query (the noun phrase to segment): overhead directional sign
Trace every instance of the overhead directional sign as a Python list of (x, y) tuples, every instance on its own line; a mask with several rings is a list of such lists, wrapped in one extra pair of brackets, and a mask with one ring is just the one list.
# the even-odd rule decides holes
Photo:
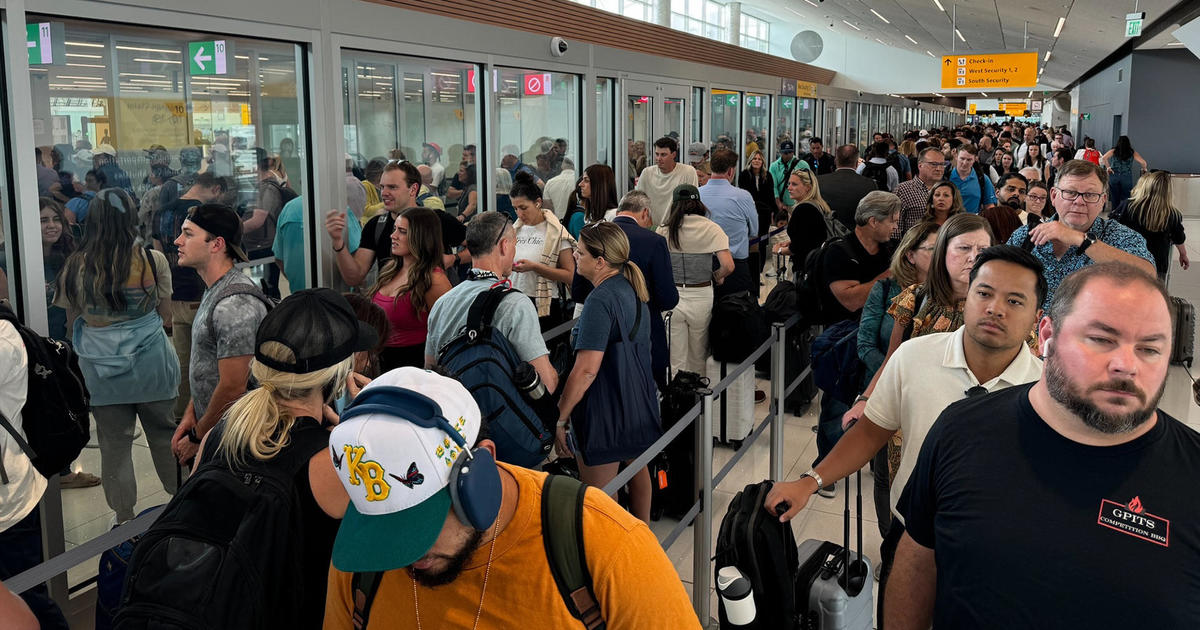
[(26, 42), (29, 65), (42, 65), (61, 64), (65, 62), (65, 35), (63, 23), (43, 22), (27, 24), (27, 38)]
[(961, 55), (946, 55), (941, 58), (941, 89), (979, 89), (1032, 88), (1036, 86), (1038, 76), (1037, 72), (1038, 52)]
[(225, 40), (189, 42), (188, 51), (190, 74), (194, 76), (203, 75), (222, 75), (227, 74), (228, 70), (227, 60), (231, 55)]

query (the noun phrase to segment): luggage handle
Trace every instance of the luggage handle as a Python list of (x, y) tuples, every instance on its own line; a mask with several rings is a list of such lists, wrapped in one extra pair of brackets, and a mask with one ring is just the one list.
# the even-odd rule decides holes
[[(850, 553), (850, 508), (849, 479), (847, 479), (847, 488), (845, 494), (844, 519), (843, 526), (844, 542), (842, 550), (844, 573), (840, 573), (845, 577), (839, 577), (839, 582), (848, 595), (855, 596), (865, 587), (867, 572), (862, 558), (863, 544), (863, 537), (861, 469), (855, 472), (857, 539), (858, 548), (856, 561), (852, 563)], [(859, 418), (853, 418), (844, 430), (848, 431), (857, 422)]]

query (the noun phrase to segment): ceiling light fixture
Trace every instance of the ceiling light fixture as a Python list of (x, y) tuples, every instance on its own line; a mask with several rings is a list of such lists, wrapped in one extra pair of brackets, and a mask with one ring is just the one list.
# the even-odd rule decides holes
[(964, 37), (958, 29), (955, 29), (955, 33), (961, 41), (965, 43), (966, 41)]
[(944, 98), (946, 97), (942, 94), (934, 92), (933, 95), (940, 98)]
[(933, 2), (940, 11), (945, 12), (945, 10), (941, 3), (937, 0), (933, 0)]
[(885, 23), (890, 24), (890, 21), (873, 9), (870, 9), (871, 13), (875, 14), (874, 15)]
[(933, 53), (928, 50), (926, 50), (925, 53), (931, 57), (936, 57)]
[(818, 4), (814, 2), (811, 0), (804, 0), (814, 7), (818, 7)]
[(1055, 29), (1053, 34), (1053, 38), (1058, 38), (1065, 24), (1066, 16), (1060, 17), (1058, 21)]
[(1027, 98), (1032, 98), (1033, 96), (1033, 90), (1030, 90), (1027, 96)]
[(1050, 59), (1051, 55), (1051, 51), (1047, 51), (1044, 57), (1043, 61), (1046, 62)]
[(1185, 45), (1181, 42), (1171, 42), (1166, 44), (1168, 46), (1182, 46)]
[(989, 96), (984, 92), (980, 92), (981, 96), (985, 97), (985, 98)]
[(905, 37), (907, 39), (914, 44), (918, 44), (918, 42), (910, 36), (906, 34)]
[(843, 23), (857, 31), (861, 31), (861, 28), (843, 19)]

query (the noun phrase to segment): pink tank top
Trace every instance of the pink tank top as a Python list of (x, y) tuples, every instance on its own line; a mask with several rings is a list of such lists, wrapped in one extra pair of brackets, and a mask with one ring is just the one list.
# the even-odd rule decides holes
[(411, 302), (411, 292), (405, 292), (395, 298), (378, 293), (373, 296), (372, 301), (384, 310), (391, 326), (391, 332), (385, 347), (400, 347), (424, 344), (427, 336), (428, 311), (420, 314)]

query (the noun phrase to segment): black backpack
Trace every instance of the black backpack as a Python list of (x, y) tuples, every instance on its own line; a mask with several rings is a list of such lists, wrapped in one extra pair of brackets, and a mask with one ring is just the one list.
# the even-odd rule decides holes
[(831, 247), (841, 247), (847, 237), (837, 236), (828, 239), (818, 248), (811, 250), (805, 258), (801, 275), (797, 281), (797, 310), (801, 315), (801, 327), (828, 324), (831, 316), (826, 307), (823, 288), (824, 279), (823, 266), (825, 253)]
[(280, 196), (280, 208), (300, 196), (290, 185), (284, 185), (272, 179), (263, 180), (278, 189), (278, 192)]
[(249, 295), (257, 299), (264, 304), (268, 313), (277, 305), (278, 301), (266, 295), (257, 285), (235, 282), (224, 287), (214, 300), (212, 308), (206, 321), (207, 332), (210, 339), (216, 339), (215, 320), (214, 316), (216, 307), (227, 298), (237, 295)]
[(875, 183), (878, 190), (885, 191), (889, 191), (887, 170), (890, 165), (887, 163), (881, 163), (867, 162), (864, 167), (862, 172), (862, 176), (872, 179)]
[(493, 326), (493, 320), (498, 306), (508, 294), (518, 292), (510, 288), (499, 286), (479, 294), (469, 308), (466, 326), (438, 351), (438, 362), (448, 375), (463, 384), (478, 404), (483, 422), (488, 426), (491, 439), (496, 443), (496, 459), (523, 467), (535, 467), (548, 455), (554, 438), (557, 407), (548, 408), (544, 405), (535, 406), (515, 384), (515, 374), (529, 364), (522, 362), (504, 334)]
[(207, 441), (208, 454), (196, 472), (190, 476), (134, 548), (114, 628), (119, 630), (230, 629), (290, 628), (302, 625), (300, 593), (295, 584), (307, 549), (300, 491), (294, 480), (316, 453), (328, 447), (329, 433), (312, 421), (291, 430), (289, 445), (266, 463), (252, 458), (235, 468), (216, 450), (225, 425), (216, 426)]
[[(716, 542), (716, 571), (728, 566), (735, 566), (751, 583), (757, 615), (751, 624), (737, 627), (749, 630), (793, 630), (796, 626), (796, 595), (793, 583), (799, 564), (797, 546), (790, 523), (781, 523), (778, 518), (765, 510), (764, 501), (773, 484), (770, 480), (748, 485), (734, 496), (720, 525)], [(719, 600), (719, 613), (721, 628), (731, 627), (726, 616), (723, 600)]]
[[(0, 303), (0, 320), (10, 322), (21, 337), (27, 354), (28, 382), (26, 401), (22, 409), (22, 420), (24, 436), (0, 413), (0, 425), (9, 432), (40, 474), (48, 478), (60, 472), (76, 459), (90, 439), (90, 395), (80, 369), (77, 355), (67, 343), (41, 336), (21, 323), (12, 310)], [(0, 462), (0, 483), (8, 483), (7, 474)]]
[(737, 364), (746, 359), (770, 336), (769, 326), (762, 309), (755, 298), (747, 291), (741, 291), (716, 298), (708, 331), (710, 350), (715, 361)]
[[(541, 511), (542, 533), (548, 564), (560, 594), (569, 611), (589, 630), (603, 630), (606, 626), (593, 587), (593, 582), (587, 565), (582, 523), (584, 498), (586, 486), (574, 478), (557, 475), (547, 475), (542, 489)], [(384, 573), (353, 573), (351, 587), (354, 602), (353, 627), (357, 630), (365, 630), (368, 626), (370, 611)]]

